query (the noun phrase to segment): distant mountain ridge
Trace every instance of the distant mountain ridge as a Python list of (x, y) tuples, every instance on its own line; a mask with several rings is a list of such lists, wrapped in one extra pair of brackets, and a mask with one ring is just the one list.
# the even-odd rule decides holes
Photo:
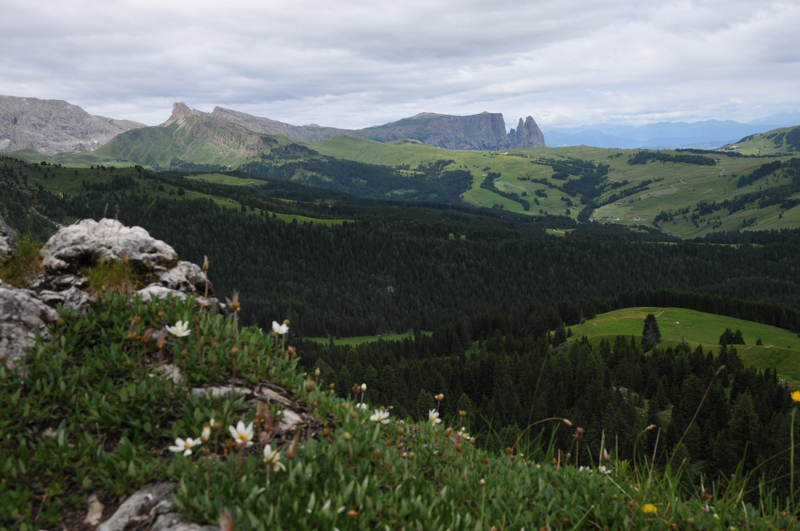
[(505, 124), (502, 113), (484, 113), (468, 116), (459, 116), (430, 113), (423, 113), (394, 122), (362, 129), (344, 129), (312, 125), (296, 126), (227, 109), (216, 107), (212, 114), (224, 117), (255, 132), (266, 134), (279, 134), (303, 141), (319, 141), (339, 135), (352, 136), (382, 142), (397, 140), (407, 138), (417, 140), (436, 147), (464, 150), (492, 150), (529, 147), (545, 147), (545, 137), (532, 117), (528, 116), (524, 121), (520, 118), (517, 128), (506, 133)]
[[(708, 149), (714, 149), (733, 142), (744, 137), (778, 128), (781, 126), (765, 121), (771, 119), (778, 121), (781, 116), (776, 115), (746, 124), (728, 120), (710, 120), (691, 123), (683, 122), (663, 122), (647, 124), (640, 126), (629, 126), (601, 123), (569, 128), (554, 128), (547, 131), (549, 145), (554, 148), (581, 144), (594, 147), (627, 149), (644, 148), (652, 148), (669, 149), (694, 147)], [(784, 119), (791, 119), (793, 115), (788, 115)]]
[(84, 152), (97, 149), (119, 134), (133, 129), (147, 127), (143, 124), (126, 120), (119, 120), (89, 114), (82, 108), (62, 100), (44, 100), (0, 95), (0, 152), (8, 152), (26, 149), (32, 149), (46, 155), (53, 155), (57, 153)]

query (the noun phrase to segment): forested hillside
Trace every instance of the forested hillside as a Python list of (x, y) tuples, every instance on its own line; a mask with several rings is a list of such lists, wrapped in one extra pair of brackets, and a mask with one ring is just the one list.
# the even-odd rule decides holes
[[(405, 210), (399, 203), (349, 204), (343, 195), (331, 205), (273, 200), (254, 187), (228, 187), (150, 173), (143, 169), (111, 170), (78, 170), (7, 163), (6, 170), (16, 176), (6, 185), (10, 191), (33, 200), (55, 220), (117, 216), (126, 224), (145, 226), (155, 237), (171, 242), (182, 257), (200, 264), (207, 255), (215, 282), (223, 293), (242, 292), (244, 322), (266, 326), (279, 315), (291, 318), (295, 334), (348, 336), (432, 328), (467, 315), (507, 307), (522, 301), (552, 302), (614, 296), (622, 291), (665, 288), (740, 297), (746, 299), (792, 304), (800, 299), (800, 282), (794, 265), (800, 255), (798, 238), (775, 233), (759, 245), (725, 246), (686, 242), (670, 244), (647, 242), (647, 234), (582, 225), (561, 239), (545, 235), (544, 227), (556, 220), (544, 217), (538, 226), (534, 219), (511, 215), (497, 216), (485, 210), (427, 208), (424, 204)], [(342, 224), (284, 222), (276, 213), (351, 220)], [(61, 200), (44, 188), (53, 183), (74, 195)], [(25, 170), (29, 185), (19, 176)]]
[[(792, 412), (788, 387), (774, 370), (747, 368), (733, 345), (710, 349), (682, 343), (650, 351), (639, 334), (592, 343), (585, 339), (566, 344), (571, 328), (600, 312), (630, 306), (667, 305), (696, 309), (800, 331), (800, 278), (795, 264), (800, 260), (800, 239), (796, 231), (742, 234), (735, 246), (726, 242), (678, 241), (650, 231), (580, 223), (564, 217), (531, 216), (438, 203), (373, 200), (287, 182), (257, 179), (236, 185), (210, 183), (189, 174), (153, 173), (141, 167), (78, 169), (1, 159), (3, 216), (16, 230), (40, 240), (50, 232), (49, 226), (82, 218), (118, 217), (124, 224), (144, 226), (154, 237), (169, 241), (182, 258), (200, 264), (207, 256), (217, 295), (240, 293), (241, 311), (236, 319), (268, 330), (273, 320), (290, 319), (291, 339), (307, 372), (320, 368), (320, 381), (343, 397), (354, 384), (366, 383), (366, 400), (373, 405), (391, 405), (395, 415), (419, 418), (436, 406), (434, 396), (442, 392), (441, 415), (450, 426), (461, 422), (461, 410), (478, 445), (494, 452), (519, 452), (518, 438), (537, 455), (572, 446), (575, 433), (531, 424), (552, 417), (569, 419), (582, 430), (581, 453), (570, 458), (580, 467), (598, 459), (601, 443), (630, 464), (649, 459), (657, 471), (680, 465), (684, 488), (695, 491), (697, 483), (721, 478), (723, 488), (732, 474), (758, 474), (764, 488), (780, 497), (789, 494), (786, 457)], [(412, 337), (400, 342), (379, 341), (355, 347), (340, 347), (302, 340), (303, 336), (350, 336), (412, 330)], [(752, 483), (740, 496), (755, 503), (760, 499)], [(218, 181), (241, 180), (234, 174), (218, 174)], [(546, 228), (560, 227), (562, 236), (547, 235)], [(598, 175), (596, 166), (585, 172), (587, 181)]]
[[(760, 372), (744, 366), (736, 350), (743, 346), (727, 345), (711, 350), (682, 344), (645, 353), (641, 334), (605, 341), (593, 346), (585, 339), (567, 346), (564, 323), (578, 324), (597, 309), (604, 311), (627, 304), (674, 303), (687, 307), (706, 308), (763, 322), (781, 322), (796, 331), (800, 323), (800, 312), (794, 309), (720, 297), (661, 291), (622, 294), (619, 298), (552, 305), (515, 305), (511, 309), (462, 319), (437, 329), (431, 337), (418, 334), (404, 341), (367, 343), (356, 347), (337, 347), (302, 341), (297, 347), (305, 353), (302, 363), (309, 370), (320, 367), (324, 380), (334, 382), (342, 397), (354, 383), (366, 382), (371, 403), (391, 403), (398, 414), (424, 418), (439, 391), (449, 398), (441, 409), (444, 416), (457, 423), (460, 411), (467, 411), (468, 429), (486, 447), (497, 452), (512, 447), (523, 433), (547, 448), (552, 427), (543, 424), (526, 433), (525, 428), (534, 421), (547, 418), (568, 418), (586, 431), (584, 462), (587, 467), (600, 452), (604, 433), (606, 447), (613, 447), (627, 459), (648, 459), (660, 466), (683, 464), (690, 480), (698, 484), (701, 476), (730, 478), (741, 464), (745, 474), (757, 469), (770, 487), (788, 493), (787, 459), (772, 459), (789, 446), (790, 394), (773, 369)], [(572, 434), (566, 430), (556, 431), (556, 445), (569, 444)]]

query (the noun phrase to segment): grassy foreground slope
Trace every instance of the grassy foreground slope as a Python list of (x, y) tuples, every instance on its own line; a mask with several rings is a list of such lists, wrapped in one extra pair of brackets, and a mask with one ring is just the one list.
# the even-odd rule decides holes
[[(701, 345), (706, 350), (718, 348), (720, 337), (727, 327), (733, 331), (740, 330), (746, 345), (734, 345), (743, 362), (760, 370), (768, 369), (777, 370), (780, 377), (795, 383), (800, 383), (800, 339), (796, 334), (784, 329), (750, 321), (681, 308), (638, 307), (622, 309), (602, 314), (588, 320), (581, 326), (572, 328), (572, 342), (585, 337), (595, 344), (604, 339), (613, 343), (614, 338), (619, 335), (641, 337), (645, 315), (652, 313), (656, 316), (662, 339), (662, 348), (684, 341), (694, 347)], [(761, 340), (762, 345), (756, 345), (757, 340)]]
[[(174, 482), (174, 507), (192, 521), (216, 525), (221, 516), (238, 530), (415, 528), (420, 529), (730, 529), (789, 529), (797, 523), (786, 503), (758, 490), (757, 481), (735, 477), (724, 486), (683, 484), (680, 466), (651, 474), (647, 464), (617, 460), (610, 444), (610, 461), (576, 470), (569, 457), (579, 451), (577, 438), (569, 447), (532, 451), (524, 436), (507, 455), (492, 454), (475, 447), (460, 425), (468, 429), (471, 419), (458, 417), (418, 424), (396, 417), (376, 403), (360, 409), (361, 393), (343, 401), (328, 391), (328, 383), (297, 370), (297, 358), (255, 327), (239, 328), (235, 318), (194, 312), (192, 300), (143, 303), (108, 294), (82, 316), (68, 311), (50, 331), (55, 340), (35, 347), (19, 372), (0, 367), (0, 401), (4, 406), (0, 422), (0, 463), (5, 474), (0, 486), (0, 526), (28, 530), (80, 525), (92, 495), (107, 507), (106, 519), (126, 495), (153, 481)], [(254, 404), (245, 394), (223, 391), (232, 384), (241, 389), (266, 388), (279, 399)], [(178, 321), (188, 322), (189, 334), (177, 337), (165, 329)], [(289, 430), (280, 422), (290, 408), (302, 423)], [(176, 382), (158, 369), (162, 366), (177, 368), (184, 378)], [(549, 419), (553, 430), (573, 430), (560, 419)], [(203, 436), (204, 426), (218, 426)], [(221, 393), (207, 391), (212, 386), (224, 389)], [(229, 438), (239, 424), (236, 440)]]

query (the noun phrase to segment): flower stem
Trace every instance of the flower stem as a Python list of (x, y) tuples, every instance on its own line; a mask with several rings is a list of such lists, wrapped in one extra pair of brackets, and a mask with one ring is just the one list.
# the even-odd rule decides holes
[(790, 478), (790, 498), (791, 502), (792, 510), (794, 510), (794, 499), (795, 495), (794, 484), (794, 452), (795, 448), (794, 439), (794, 422), (797, 409), (795, 406), (792, 410), (791, 419), (790, 444), (790, 471), (791, 469)]

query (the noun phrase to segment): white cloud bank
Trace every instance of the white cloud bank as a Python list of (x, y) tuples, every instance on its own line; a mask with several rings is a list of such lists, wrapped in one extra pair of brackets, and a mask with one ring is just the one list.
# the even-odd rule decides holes
[(218, 105), (295, 124), (311, 123), (355, 128), (388, 122), (424, 111), (466, 115), (484, 111), (503, 112), (510, 126), (521, 116), (532, 115), (542, 125), (606, 122), (636, 124), (657, 121), (691, 121), (715, 118), (746, 121), (780, 111), (800, 110), (800, 52), (796, 36), (800, 21), (800, 3), (733, 0), (661, 2), (594, 0), (481, 2), (465, 0), (441, 1), (258, 1), (180, 3), (172, 1), (2, 0), (0, 23), (0, 94), (66, 100), (96, 114), (156, 124), (167, 119), (176, 100), (208, 112)]

